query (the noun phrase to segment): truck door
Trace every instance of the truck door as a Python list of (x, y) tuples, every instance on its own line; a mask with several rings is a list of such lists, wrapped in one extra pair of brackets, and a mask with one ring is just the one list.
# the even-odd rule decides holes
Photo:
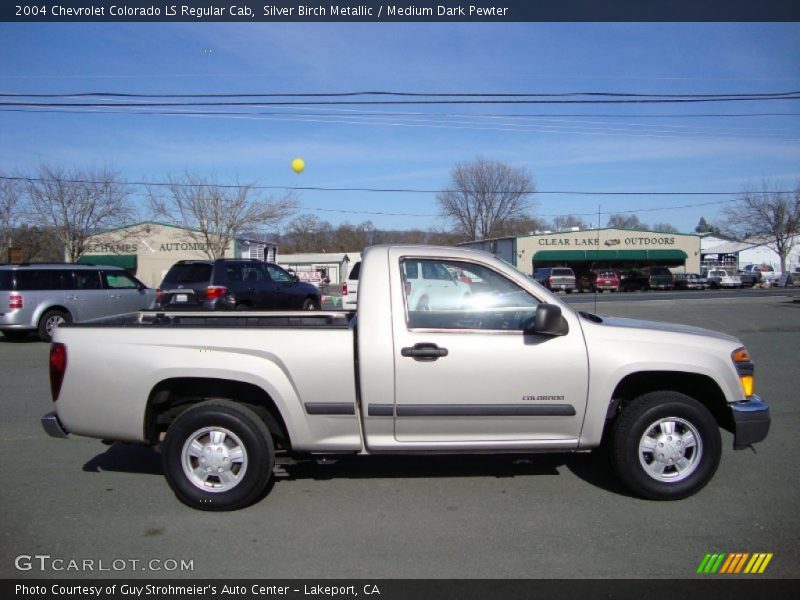
[[(477, 448), (504, 447), (517, 441), (522, 447), (532, 440), (543, 446), (577, 444), (585, 411), (588, 382), (588, 361), (583, 337), (575, 315), (564, 313), (571, 330), (564, 336), (546, 336), (527, 333), (540, 300), (515, 281), (486, 264), (454, 260), (413, 258), (413, 262), (460, 273), (461, 281), (469, 280), (469, 291), (454, 302), (451, 293), (444, 299), (431, 298), (427, 305), (413, 306), (404, 297), (392, 308), (395, 359), (394, 435), (398, 442), (438, 445), (472, 443)], [(390, 259), (391, 276), (401, 280), (401, 285), (392, 287), (407, 293), (409, 287), (402, 283), (406, 258), (398, 255)]]

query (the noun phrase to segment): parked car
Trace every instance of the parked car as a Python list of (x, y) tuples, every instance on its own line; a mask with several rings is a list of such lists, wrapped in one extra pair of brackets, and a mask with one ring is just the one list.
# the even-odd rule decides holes
[(648, 279), (648, 289), (665, 290), (671, 290), (674, 286), (674, 278), (672, 273), (666, 266), (650, 266), (652, 267), (647, 267), (642, 270), (645, 275)]
[(406, 296), (410, 310), (451, 310), (465, 305), (471, 293), (471, 286), (463, 282), (441, 264), (429, 261), (422, 261), (408, 260), (403, 263), (403, 279)]
[(649, 276), (641, 270), (635, 269), (631, 269), (620, 274), (620, 282), (619, 286), (620, 290), (624, 292), (637, 290), (646, 291), (649, 289)]
[(582, 273), (578, 277), (578, 281), (577, 285), (580, 292), (598, 292), (609, 291), (614, 292), (619, 291), (620, 280), (619, 275), (616, 271), (608, 269), (600, 269)]
[(708, 279), (702, 275), (697, 273), (681, 273), (675, 275), (674, 282), (674, 289), (683, 289), (687, 290), (692, 289), (697, 289), (701, 290), (706, 289), (709, 287)]
[(55, 327), (66, 322), (78, 322), (141, 310), (152, 307), (155, 297), (155, 290), (150, 289), (123, 269), (118, 267), (74, 264), (22, 264), (0, 266), (0, 329), (4, 336), (12, 340), (20, 340), (35, 331), (41, 340), (49, 342)]
[(774, 267), (768, 264), (763, 263), (759, 264), (753, 264), (747, 265), (740, 271), (753, 276), (755, 284), (766, 283), (775, 284), (780, 278), (780, 273), (775, 271)]
[(355, 310), (357, 307), (358, 282), (361, 263), (357, 261), (352, 268), (347, 279), (343, 284), (342, 289), (342, 307), (346, 310)]
[(742, 288), (742, 281), (738, 275), (734, 275), (723, 269), (715, 269), (708, 272), (707, 277), (711, 288)]
[(182, 260), (172, 266), (161, 283), (157, 292), (157, 307), (165, 309), (223, 310), (319, 310), (321, 305), (320, 292), (316, 286), (299, 280), (277, 265), (253, 259), (218, 259), (214, 260)]
[(742, 283), (742, 287), (753, 287), (757, 282), (755, 275), (752, 271), (741, 270), (737, 272), (737, 273)]
[(544, 268), (538, 269), (533, 273), (533, 278), (550, 291), (564, 290), (568, 294), (577, 289), (577, 284), (575, 275), (572, 269), (567, 267), (556, 267), (552, 268)]

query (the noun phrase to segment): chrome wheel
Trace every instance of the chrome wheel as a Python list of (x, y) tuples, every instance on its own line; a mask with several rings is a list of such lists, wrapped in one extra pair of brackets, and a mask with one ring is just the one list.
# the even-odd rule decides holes
[(639, 461), (647, 475), (659, 482), (675, 482), (684, 480), (694, 472), (702, 459), (703, 450), (702, 439), (696, 427), (685, 419), (674, 417), (666, 417), (653, 422), (641, 437), (639, 443)]
[(196, 431), (187, 438), (181, 453), (181, 462), (185, 476), (194, 486), (206, 492), (219, 493), (231, 490), (241, 482), (247, 470), (248, 461), (246, 448), (238, 436), (229, 430), (221, 427), (205, 427)]
[(66, 322), (66, 320), (61, 313), (54, 313), (46, 319), (45, 324), (45, 330), (48, 336), (52, 337), (53, 332), (56, 327)]

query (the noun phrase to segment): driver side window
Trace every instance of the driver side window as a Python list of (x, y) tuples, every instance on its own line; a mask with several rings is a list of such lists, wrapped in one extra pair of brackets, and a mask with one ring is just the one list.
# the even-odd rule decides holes
[(490, 268), (475, 263), (447, 260), (419, 259), (401, 259), (400, 268), (406, 304), (407, 326), (411, 329), (421, 328), (444, 329), (519, 331), (526, 329), (531, 325), (539, 301), (514, 282)]

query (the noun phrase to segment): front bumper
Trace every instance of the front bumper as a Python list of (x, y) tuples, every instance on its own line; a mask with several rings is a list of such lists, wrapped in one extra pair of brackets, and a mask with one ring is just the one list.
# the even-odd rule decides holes
[(59, 419), (55, 411), (46, 414), (41, 417), (41, 423), (46, 433), (52, 437), (59, 438), (65, 438), (68, 436), (68, 432), (64, 428)]
[(768, 404), (755, 395), (748, 400), (731, 404), (734, 427), (734, 450), (744, 449), (755, 443), (762, 441), (766, 438), (771, 423)]

